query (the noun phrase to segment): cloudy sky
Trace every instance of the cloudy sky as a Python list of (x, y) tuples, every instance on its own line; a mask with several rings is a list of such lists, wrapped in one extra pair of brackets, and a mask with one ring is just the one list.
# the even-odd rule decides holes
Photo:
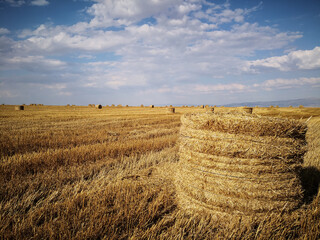
[(179, 0), (0, 0), (0, 103), (13, 104), (33, 103), (54, 104), (71, 104), (86, 105), (90, 103), (139, 105), (144, 104), (226, 104), (236, 102), (282, 100), (313, 97), (320, 97), (320, 4), (319, 0)]

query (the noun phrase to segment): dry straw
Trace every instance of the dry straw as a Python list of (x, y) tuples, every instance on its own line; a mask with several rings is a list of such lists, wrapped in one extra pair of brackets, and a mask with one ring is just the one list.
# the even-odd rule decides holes
[(272, 211), (278, 212), (295, 210), (301, 203), (303, 192), (298, 175), (305, 150), (305, 141), (306, 125), (298, 121), (258, 116), (245, 113), (200, 113), (196, 114), (187, 114), (181, 117), (182, 125), (180, 131), (180, 147), (179, 151), (180, 159), (179, 166), (176, 176), (177, 193), (180, 206), (190, 210), (205, 210), (220, 215), (259, 215)]
[(24, 110), (24, 106), (22, 105), (18, 106), (15, 106), (15, 110), (17, 111)]
[(206, 107), (206, 112), (209, 113), (214, 113), (214, 107), (208, 107), (207, 109)]

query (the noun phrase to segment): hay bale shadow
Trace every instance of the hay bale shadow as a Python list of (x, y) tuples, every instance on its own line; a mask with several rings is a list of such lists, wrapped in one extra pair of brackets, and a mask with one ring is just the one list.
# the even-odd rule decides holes
[(308, 166), (301, 169), (300, 176), (301, 181), (303, 189), (304, 189), (304, 202), (307, 204), (311, 203), (313, 200), (315, 196), (317, 196), (319, 190), (320, 180), (320, 172), (317, 168), (312, 166)]

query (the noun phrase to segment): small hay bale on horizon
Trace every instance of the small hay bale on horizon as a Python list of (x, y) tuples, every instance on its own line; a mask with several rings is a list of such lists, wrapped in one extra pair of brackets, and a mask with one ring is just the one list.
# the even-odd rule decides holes
[(148, 107), (153, 108), (154, 108), (154, 105), (151, 105)]
[(169, 108), (167, 108), (167, 112), (171, 113), (175, 113), (175, 108), (171, 107)]
[(18, 111), (24, 110), (24, 106), (22, 105), (18, 106), (15, 106), (15, 110)]
[(251, 107), (242, 107), (241, 110), (246, 113), (251, 114), (252, 114), (253, 110), (253, 108)]
[(98, 109), (102, 109), (102, 105), (98, 104), (94, 106)]

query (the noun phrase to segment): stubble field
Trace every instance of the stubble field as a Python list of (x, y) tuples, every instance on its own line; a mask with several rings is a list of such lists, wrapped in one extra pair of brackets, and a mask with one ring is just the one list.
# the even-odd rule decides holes
[(299, 119), (308, 123), (307, 139), (309, 151), (305, 154), (301, 179), (305, 192), (303, 205), (290, 214), (269, 213), (263, 218), (253, 218), (248, 219), (234, 218), (230, 221), (214, 218), (207, 212), (195, 213), (186, 212), (177, 204), (174, 176), (178, 160), (180, 118), (182, 114), (190, 112), (206, 112), (203, 108), (176, 108), (176, 114), (168, 113), (166, 108), (130, 107), (105, 107), (98, 109), (91, 107), (69, 106), (26, 106), (24, 111), (15, 111), (13, 106), (0, 106), (0, 239), (240, 239), (316, 239), (320, 237), (320, 195), (319, 191), (320, 173), (320, 108), (255, 108), (254, 113), (265, 115)]

